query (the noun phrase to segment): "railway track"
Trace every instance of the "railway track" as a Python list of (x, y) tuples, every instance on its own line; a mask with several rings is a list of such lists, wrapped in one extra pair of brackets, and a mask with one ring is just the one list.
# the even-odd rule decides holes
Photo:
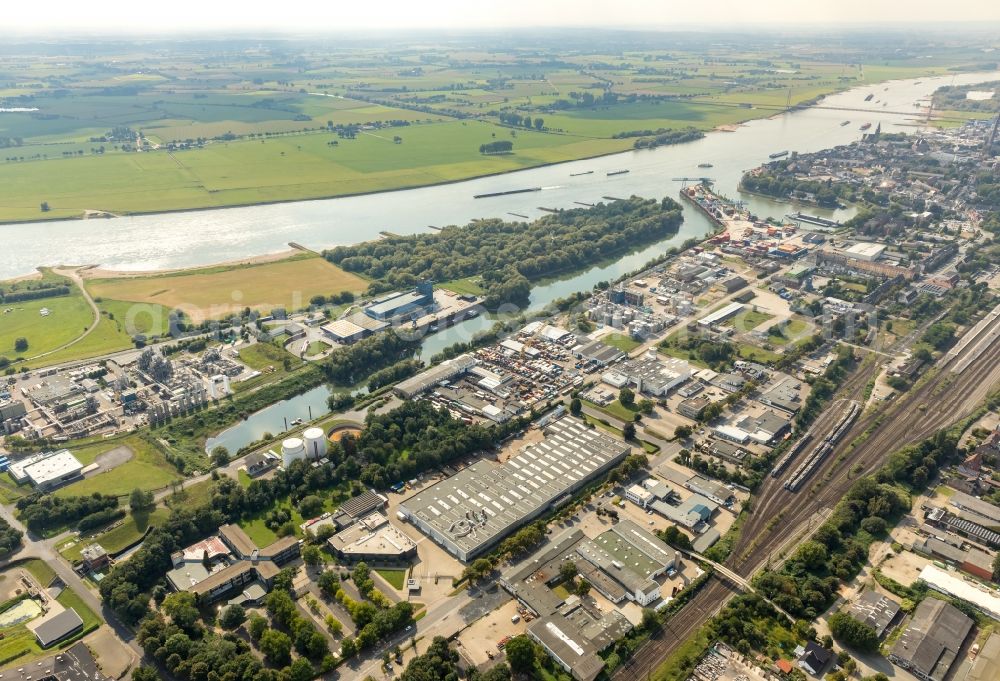
[[(862, 414), (839, 440), (836, 447), (817, 468), (813, 482), (794, 492), (783, 488), (788, 475), (767, 476), (754, 498), (754, 505), (726, 564), (729, 569), (748, 579), (765, 564), (771, 551), (799, 535), (817, 513), (833, 507), (843, 496), (857, 478), (874, 472), (890, 454), (905, 446), (915, 443), (967, 416), (985, 399), (1000, 380), (1000, 338), (994, 335), (989, 342), (973, 342), (975, 357), (970, 358), (961, 352), (938, 365), (933, 376), (896, 401), (875, 412)], [(737, 591), (724, 580), (712, 578), (683, 608), (684, 615), (671, 618), (671, 627), (645, 645), (614, 675), (613, 679), (647, 678), (674, 652), (703, 626)], [(881, 368), (882, 360), (868, 360), (850, 374), (840, 387), (834, 401), (816, 420), (810, 430), (816, 442), (830, 435), (843, 418), (844, 400), (862, 400), (866, 385)], [(949, 369), (959, 361), (964, 365), (958, 374)]]

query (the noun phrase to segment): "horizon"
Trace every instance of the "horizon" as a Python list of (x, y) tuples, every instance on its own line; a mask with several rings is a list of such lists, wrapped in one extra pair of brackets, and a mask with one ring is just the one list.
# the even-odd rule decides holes
[(321, 35), (360, 32), (400, 32), (556, 29), (609, 29), (635, 31), (753, 31), (787, 28), (906, 30), (925, 27), (939, 30), (961, 25), (982, 29), (1000, 22), (1000, 3), (989, 3), (984, 0), (957, 0), (946, 5), (930, 0), (872, 3), (861, 0), (824, 0), (808, 4), (787, 0), (774, 0), (764, 3), (748, 3), (741, 0), (720, 0), (706, 7), (665, 3), (651, 7), (645, 0), (621, 0), (611, 8), (597, 0), (552, 0), (542, 4), (513, 0), (502, 4), (470, 5), (453, 0), (432, 0), (418, 5), (394, 0), (382, 4), (376, 18), (366, 6), (339, 6), (309, 1), (299, 5), (293, 15), (256, 14), (229, 0), (209, 4), (176, 0), (168, 16), (150, 7), (137, 7), (122, 0), (100, 0), (82, 5), (64, 0), (52, 0), (41, 5), (7, 7), (4, 20), (8, 34), (49, 36), (84, 35), (129, 35), (142, 36), (180, 33), (203, 35), (210, 33), (236, 35), (249, 33)]

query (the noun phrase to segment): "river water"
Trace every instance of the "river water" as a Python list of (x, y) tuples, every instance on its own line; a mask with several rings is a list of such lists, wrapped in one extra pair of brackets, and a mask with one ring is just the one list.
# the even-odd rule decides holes
[[(895, 124), (907, 122), (918, 114), (914, 105), (942, 85), (974, 83), (1000, 79), (1000, 72), (897, 81), (862, 87), (828, 97), (821, 105), (867, 109), (865, 113), (812, 108), (749, 122), (734, 132), (713, 132), (691, 143), (560, 164), (451, 184), (355, 197), (85, 221), (76, 220), (0, 225), (0, 279), (27, 274), (39, 265), (96, 264), (118, 270), (149, 270), (203, 265), (284, 250), (291, 241), (316, 249), (373, 239), (384, 229), (401, 235), (426, 231), (430, 225), (463, 224), (474, 218), (507, 217), (513, 212), (535, 218), (544, 214), (538, 207), (563, 208), (600, 201), (602, 196), (676, 197), (680, 184), (672, 178), (686, 176), (712, 176), (721, 192), (734, 197), (741, 173), (767, 160), (770, 153), (782, 150), (809, 152), (858, 140), (862, 123), (882, 124), (883, 131), (910, 130)], [(685, 223), (674, 243), (704, 233), (707, 223), (693, 210), (685, 206)], [(759, 216), (781, 216), (788, 207), (759, 197), (743, 196)], [(544, 191), (475, 200), (477, 194), (540, 186)], [(646, 259), (646, 252), (604, 269), (609, 274), (630, 270)], [(570, 293), (575, 285), (568, 281), (553, 288)], [(628, 169), (629, 174), (607, 177), (607, 172)], [(696, 167), (703, 162), (714, 164), (710, 170)], [(893, 115), (887, 112), (912, 112), (914, 116)], [(875, 94), (872, 103), (863, 101), (868, 93)], [(586, 170), (593, 174), (570, 177)]]

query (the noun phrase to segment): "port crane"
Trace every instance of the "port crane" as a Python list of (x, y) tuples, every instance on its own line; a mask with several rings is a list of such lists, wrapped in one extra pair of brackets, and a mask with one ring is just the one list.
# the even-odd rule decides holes
[(705, 177), (676, 177), (671, 180), (677, 182), (683, 182), (682, 187), (686, 187), (689, 182), (699, 183), (704, 184), (711, 184), (714, 182), (713, 178)]

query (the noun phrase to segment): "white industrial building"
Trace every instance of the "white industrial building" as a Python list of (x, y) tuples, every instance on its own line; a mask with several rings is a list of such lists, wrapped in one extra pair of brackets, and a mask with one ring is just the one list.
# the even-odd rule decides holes
[(880, 257), (886, 249), (885, 245), (875, 243), (861, 242), (851, 246), (844, 251), (846, 255), (852, 258), (868, 262), (874, 262)]
[(677, 387), (689, 380), (694, 373), (692, 366), (684, 360), (676, 358), (661, 360), (655, 349), (649, 351), (645, 356), (624, 362), (602, 375), (602, 381), (617, 388), (632, 386), (639, 392), (656, 397), (664, 396)]
[(733, 302), (716, 311), (709, 314), (697, 321), (701, 326), (708, 327), (727, 320), (742, 311), (744, 307), (742, 303)]
[(41, 491), (49, 490), (81, 477), (83, 466), (72, 453), (65, 449), (60, 451), (40, 453), (11, 464), (8, 470), (16, 483), (29, 482)]

